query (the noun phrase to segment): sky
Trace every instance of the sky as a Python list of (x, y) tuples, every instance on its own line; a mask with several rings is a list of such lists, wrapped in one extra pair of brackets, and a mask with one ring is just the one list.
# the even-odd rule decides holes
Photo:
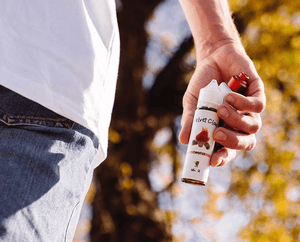
[(165, 2), (158, 6), (152, 19), (148, 22), (147, 29), (150, 36), (146, 52), (146, 61), (148, 64), (148, 69), (143, 80), (143, 84), (146, 89), (148, 89), (152, 87), (155, 77), (158, 71), (166, 65), (168, 60), (173, 53), (183, 40), (187, 37), (191, 35), (190, 29), (185, 19), (184, 14), (178, 1), (179, 0), (166, 0)]

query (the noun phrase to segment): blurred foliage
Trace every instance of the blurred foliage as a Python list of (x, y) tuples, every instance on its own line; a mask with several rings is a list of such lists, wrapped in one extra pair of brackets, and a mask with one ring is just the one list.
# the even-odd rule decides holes
[(259, 74), (265, 83), (265, 90), (267, 98), (267, 107), (263, 114), (263, 127), (258, 136), (258, 144), (256, 149), (248, 154), (253, 161), (252, 166), (245, 170), (234, 168), (232, 172), (232, 178), (228, 196), (238, 195), (241, 200), (248, 204), (256, 197), (261, 201), (261, 208), (254, 212), (248, 207), (248, 211), (251, 215), (250, 223), (239, 233), (245, 241), (300, 241), (300, 222), (299, 218), (300, 212), (299, 206), (300, 198), (299, 188), (300, 172), (298, 146), (299, 148), (300, 114), (300, 104), (299, 100), (300, 86), (300, 2), (287, 0), (247, 1), (232, 0), (230, 2), (237, 18), (244, 21), (245, 28), (241, 37), (247, 52), (254, 62)]

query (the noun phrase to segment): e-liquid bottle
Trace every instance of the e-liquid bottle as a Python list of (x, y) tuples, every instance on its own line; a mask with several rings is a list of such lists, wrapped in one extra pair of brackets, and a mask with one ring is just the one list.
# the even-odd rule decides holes
[(197, 107), (194, 115), (194, 119), (191, 131), (190, 138), (185, 161), (181, 180), (186, 183), (205, 186), (209, 175), (210, 159), (214, 149), (215, 142), (213, 138), (213, 132), (218, 127), (219, 119), (217, 112), (217, 107), (222, 104), (225, 96), (230, 90), (224, 82), (219, 87), (216, 80), (212, 80), (208, 85), (200, 90)]

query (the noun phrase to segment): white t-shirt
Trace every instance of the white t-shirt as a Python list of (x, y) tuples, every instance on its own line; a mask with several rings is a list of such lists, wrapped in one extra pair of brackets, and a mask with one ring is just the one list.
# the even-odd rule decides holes
[(119, 35), (116, 16), (115, 0), (10, 0), (1, 2), (0, 13), (0, 84), (90, 129), (98, 136), (100, 143), (98, 160), (97, 165), (105, 159), (107, 151), (108, 131), (114, 99), (119, 59)]

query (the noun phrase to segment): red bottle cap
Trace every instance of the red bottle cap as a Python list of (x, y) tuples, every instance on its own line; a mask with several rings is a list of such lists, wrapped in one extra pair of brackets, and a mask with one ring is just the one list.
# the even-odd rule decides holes
[(235, 92), (239, 93), (244, 94), (247, 88), (247, 80), (249, 80), (249, 77), (243, 72), (238, 75), (238, 76), (236, 75), (231, 78), (227, 84), (230, 89)]

